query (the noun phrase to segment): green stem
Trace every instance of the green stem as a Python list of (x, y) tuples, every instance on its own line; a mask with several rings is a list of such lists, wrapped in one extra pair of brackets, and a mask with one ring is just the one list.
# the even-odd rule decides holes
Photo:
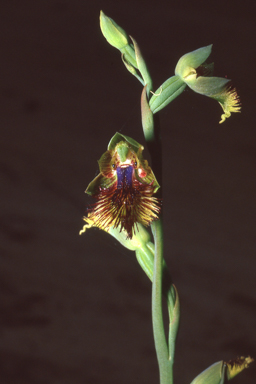
[[(175, 338), (177, 332), (171, 332), (174, 303), (172, 295), (172, 284), (164, 263), (163, 256), (163, 232), (161, 218), (151, 224), (155, 244), (154, 263), (152, 281), (152, 313), (153, 331), (155, 346), (159, 368), (160, 378), (160, 384), (173, 384), (173, 365)], [(145, 86), (142, 93), (141, 100), (142, 124), (144, 133), (152, 158), (152, 162), (158, 178), (162, 185), (162, 168), (161, 143), (159, 127), (159, 120), (153, 114), (149, 107), (147, 93), (146, 95), (147, 86)], [(168, 303), (168, 309), (170, 320), (169, 340), (171, 341), (171, 347), (170, 354), (164, 328), (162, 305), (163, 287), (163, 275), (164, 271), (169, 283), (167, 290), (164, 291), (166, 295)], [(146, 273), (151, 276), (148, 272), (148, 263), (146, 263)], [(142, 256), (141, 251), (137, 254), (137, 258)], [(155, 128), (155, 122), (157, 123)]]
[(155, 246), (154, 268), (152, 288), (152, 312), (153, 330), (155, 345), (159, 368), (160, 378), (160, 384), (172, 384), (173, 380), (172, 365), (169, 360), (169, 355), (167, 343), (165, 333), (163, 320), (162, 303), (162, 285), (163, 263), (163, 237), (162, 224), (161, 219), (152, 223), (152, 231), (154, 236)]

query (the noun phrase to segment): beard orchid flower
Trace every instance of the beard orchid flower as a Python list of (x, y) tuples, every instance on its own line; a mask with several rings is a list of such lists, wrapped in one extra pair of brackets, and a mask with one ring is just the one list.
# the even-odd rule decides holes
[(143, 146), (131, 138), (116, 132), (108, 146), (108, 150), (103, 154), (98, 162), (99, 163), (100, 173), (88, 186), (85, 192), (93, 197), (96, 201), (88, 210), (88, 215), (83, 219), (86, 223), (82, 232), (87, 228), (93, 227), (97, 227), (109, 232), (110, 228), (118, 228), (120, 232), (124, 231), (127, 235), (127, 239), (131, 239), (138, 228), (138, 223), (146, 226), (150, 225), (153, 220), (157, 220), (160, 212), (160, 199), (153, 196), (160, 187), (147, 161), (142, 157)]
[(180, 58), (175, 69), (175, 75), (180, 77), (180, 79), (194, 91), (198, 93), (214, 99), (219, 102), (224, 112), (221, 116), (220, 123), (224, 122), (231, 114), (231, 112), (240, 112), (241, 106), (239, 98), (236, 89), (231, 84), (231, 80), (224, 78), (210, 76), (213, 70), (213, 64), (205, 64), (205, 62), (211, 53), (212, 45), (203, 47), (186, 54)]

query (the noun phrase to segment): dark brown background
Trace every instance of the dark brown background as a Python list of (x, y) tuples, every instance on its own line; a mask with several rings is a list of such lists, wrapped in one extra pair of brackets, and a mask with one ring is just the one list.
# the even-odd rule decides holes
[[(163, 196), (164, 200), (165, 256), (180, 295), (182, 316), (176, 356), (175, 383), (190, 383), (197, 374), (216, 361), (249, 354), (256, 356), (255, 316), (256, 312), (255, 246), (256, 190), (255, 176), (256, 154), (255, 109), (255, 14), (252, 2), (188, 1), (142, 1), (11, 0), (1, 2), (0, 67), (1, 148), (0, 155), (1, 198), (0, 223), (0, 319), (1, 333), (0, 356), (0, 384), (158, 383), (158, 373), (153, 342), (150, 310), (151, 285), (137, 263), (133, 252), (124, 249), (109, 236), (95, 229), (79, 237), (87, 200), (84, 190), (97, 172), (97, 161), (106, 148), (109, 140), (117, 130), (144, 144), (140, 123), (140, 100), (141, 86), (125, 69), (116, 50), (108, 45), (99, 30), (98, 19), (100, 9), (119, 23), (140, 45), (149, 66), (156, 88), (171, 75), (180, 56), (199, 47), (213, 43), (213, 57), (217, 75), (232, 78), (239, 91), (243, 103), (242, 113), (234, 115), (222, 125), (218, 124), (222, 110), (217, 103), (187, 90), (161, 113), (164, 172)], [(254, 366), (233, 382), (254, 383), (256, 370)]]

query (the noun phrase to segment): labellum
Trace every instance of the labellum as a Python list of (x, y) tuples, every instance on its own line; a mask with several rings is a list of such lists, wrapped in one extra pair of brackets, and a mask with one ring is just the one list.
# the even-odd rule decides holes
[(158, 191), (159, 185), (147, 161), (143, 159), (142, 154), (143, 147), (133, 139), (118, 133), (116, 133), (109, 143), (108, 150), (101, 157), (99, 161), (100, 174), (90, 183), (85, 192), (97, 200), (88, 211), (88, 216), (84, 218), (89, 226), (95, 226), (107, 231), (110, 227), (119, 228), (127, 232), (127, 238), (131, 239), (137, 229), (138, 231), (137, 222), (147, 227), (154, 220), (158, 219), (160, 211), (160, 200), (152, 195)]

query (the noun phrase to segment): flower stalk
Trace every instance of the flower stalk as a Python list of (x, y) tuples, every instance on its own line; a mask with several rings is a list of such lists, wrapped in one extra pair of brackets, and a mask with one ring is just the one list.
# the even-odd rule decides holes
[(169, 354), (168, 347), (165, 334), (163, 317), (162, 304), (162, 287), (163, 265), (163, 239), (162, 220), (158, 220), (152, 224), (152, 230), (154, 238), (155, 244), (154, 267), (152, 287), (152, 312), (153, 332), (158, 363), (160, 376), (160, 384), (166, 384), (164, 383), (173, 384), (173, 377), (172, 362), (173, 356), (171, 356), (169, 360)]

